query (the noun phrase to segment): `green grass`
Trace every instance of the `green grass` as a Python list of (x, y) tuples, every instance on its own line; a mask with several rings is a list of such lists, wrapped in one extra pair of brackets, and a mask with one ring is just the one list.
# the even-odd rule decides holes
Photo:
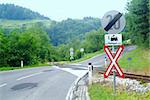
[(0, 19), (0, 27), (5, 28), (11, 28), (9, 29), (19, 28), (23, 26), (23, 25), (27, 25), (25, 26), (30, 27), (36, 23), (41, 22), (39, 23), (43, 23), (46, 27), (50, 27), (52, 22), (51, 20), (8, 20)]
[[(119, 63), (122, 68), (129, 69), (135, 69), (139, 70), (148, 69), (150, 68), (150, 49), (146, 49), (138, 48), (128, 53), (123, 55), (119, 61)], [(126, 59), (131, 58), (133, 59), (129, 61)]]
[(39, 64), (28, 66), (24, 66), (23, 68), (21, 67), (0, 67), (0, 71), (2, 71), (15, 70), (19, 69), (30, 68), (39, 67), (50, 66), (50, 65), (46, 63), (44, 64)]
[(105, 51), (102, 50), (92, 53), (85, 54), (83, 57), (72, 62), (75, 63), (80, 62), (86, 60), (95, 56), (103, 53)]
[(149, 100), (150, 96), (150, 91), (144, 94), (139, 94), (134, 92), (128, 93), (124, 92), (126, 91), (119, 92), (121, 91), (117, 91), (117, 95), (115, 96), (113, 96), (113, 92), (111, 87), (108, 87), (102, 86), (99, 84), (94, 84), (90, 86), (89, 85), (89, 90), (88, 90), (90, 98), (92, 99), (90, 100)]
[(102, 50), (101, 50), (93, 53), (88, 53), (84, 54), (84, 56), (82, 58), (78, 59), (75, 60), (70, 62), (71, 61), (62, 61), (56, 63), (60, 64), (69, 64), (81, 62), (91, 58), (97, 55), (99, 55), (105, 52)]

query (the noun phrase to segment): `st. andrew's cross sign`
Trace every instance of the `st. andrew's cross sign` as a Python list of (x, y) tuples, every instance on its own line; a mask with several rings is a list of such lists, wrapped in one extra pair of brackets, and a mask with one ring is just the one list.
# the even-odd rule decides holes
[(123, 45), (119, 46), (119, 47), (114, 55), (113, 54), (107, 45), (104, 46), (104, 51), (105, 51), (110, 60), (110, 63), (107, 69), (106, 70), (105, 74), (104, 72), (104, 77), (107, 78), (110, 74), (112, 70), (112, 68), (115, 68), (117, 72), (120, 77), (124, 78), (124, 74), (120, 67), (119, 66), (118, 62), (117, 62), (120, 56), (124, 49), (124, 46)]

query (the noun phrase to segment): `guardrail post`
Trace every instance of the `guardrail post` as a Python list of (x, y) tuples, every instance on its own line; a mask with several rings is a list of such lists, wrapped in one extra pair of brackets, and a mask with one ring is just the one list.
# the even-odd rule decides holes
[(93, 68), (92, 63), (89, 63), (88, 66), (88, 73), (89, 85), (93, 84), (92, 83), (92, 72)]

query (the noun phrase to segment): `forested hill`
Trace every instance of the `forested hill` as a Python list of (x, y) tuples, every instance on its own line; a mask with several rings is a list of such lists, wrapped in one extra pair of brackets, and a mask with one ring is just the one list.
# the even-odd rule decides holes
[(25, 8), (12, 4), (0, 4), (0, 19), (4, 19), (19, 20), (25, 20), (29, 19), (27, 20), (32, 19), (49, 19), (49, 18), (39, 14), (39, 13), (32, 11), (29, 9)]
[(26, 28), (24, 27), (28, 28), (33, 26), (37, 26), (38, 28), (42, 27), (41, 28), (48, 33), (51, 40), (51, 43), (56, 46), (62, 44), (72, 42), (78, 40), (83, 40), (85, 37), (86, 33), (92, 31), (92, 30), (96, 30), (100, 29), (101, 25), (100, 20), (99, 18), (85, 17), (85, 18), (78, 20), (80, 19), (69, 19), (61, 21), (62, 22), (58, 22), (51, 20), (6, 20), (0, 19), (0, 28), (5, 29), (5, 30), (7, 33), (10, 32), (15, 29), (21, 29), (19, 30)]
[(58, 45), (64, 43), (69, 43), (70, 41), (81, 40), (84, 38), (86, 33), (92, 31), (92, 30), (96, 30), (100, 29), (101, 25), (100, 20), (99, 18), (86, 17), (84, 18), (79, 20), (75, 19), (70, 19), (64, 20), (60, 22), (57, 22), (50, 27), (50, 28), (46, 31), (50, 34), (53, 45)]
[(4, 29), (6, 34), (7, 33), (8, 33), (14, 30), (14, 29), (18, 29), (23, 30), (27, 28), (35, 26), (42, 29), (48, 33), (51, 40), (51, 43), (55, 46), (57, 46), (61, 44), (64, 44), (76, 41), (77, 40), (82, 41), (80, 40), (84, 40), (86, 33), (91, 31), (100, 29), (101, 25), (100, 18), (86, 17), (82, 19), (73, 19), (69, 18), (60, 22), (55, 21), (48, 18), (39, 14), (39, 13), (31, 11), (30, 9), (25, 8), (12, 4), (0, 4), (0, 28)]

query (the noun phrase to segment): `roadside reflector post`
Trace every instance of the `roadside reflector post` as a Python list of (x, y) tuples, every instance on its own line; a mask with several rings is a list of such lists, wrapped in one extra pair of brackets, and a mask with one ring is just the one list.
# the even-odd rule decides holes
[(93, 84), (92, 83), (92, 63), (88, 63), (88, 73), (89, 85)]
[(21, 68), (23, 68), (23, 60), (21, 60)]

